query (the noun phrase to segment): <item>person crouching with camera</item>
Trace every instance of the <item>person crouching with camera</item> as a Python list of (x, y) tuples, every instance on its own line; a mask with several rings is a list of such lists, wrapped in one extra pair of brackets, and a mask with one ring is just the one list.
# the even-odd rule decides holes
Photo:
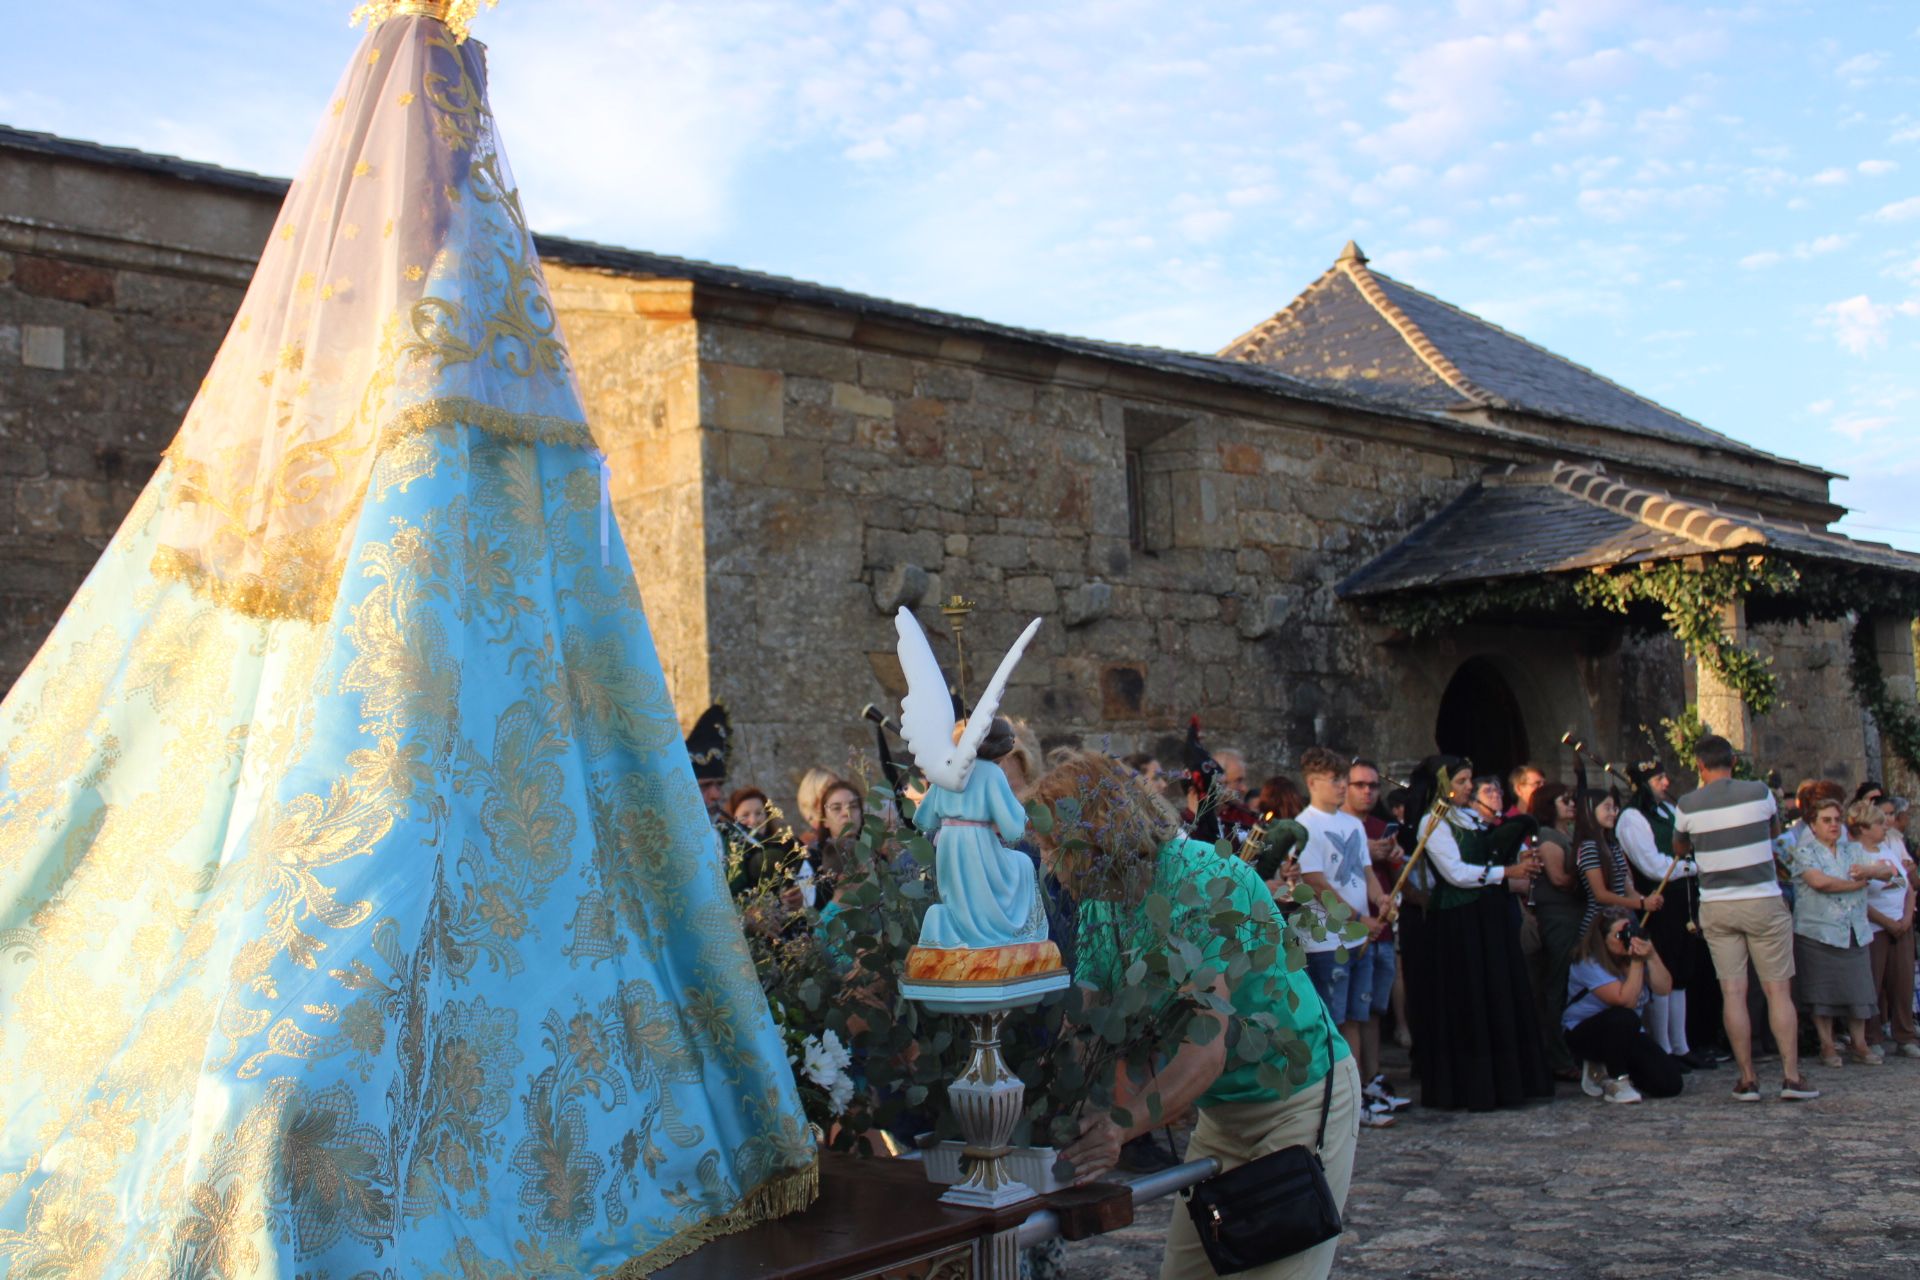
[(1611, 1103), (1638, 1103), (1643, 1097), (1670, 1098), (1682, 1092), (1683, 1076), (1673, 1057), (1660, 1048), (1645, 1029), (1641, 1012), (1653, 994), (1668, 994), (1672, 987), (1670, 975), (1631, 913), (1618, 907), (1603, 907), (1590, 921), (1574, 951), (1568, 978), (1568, 997), (1563, 1016), (1564, 1039), (1573, 1055), (1588, 1062), (1582, 1089)]

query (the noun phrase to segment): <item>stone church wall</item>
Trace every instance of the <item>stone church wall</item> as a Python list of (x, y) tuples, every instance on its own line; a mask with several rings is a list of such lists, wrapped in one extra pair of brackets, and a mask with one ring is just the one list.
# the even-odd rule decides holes
[(1822, 777), (1844, 782), (1851, 788), (1869, 773), (1865, 722), (1848, 677), (1850, 625), (1836, 622), (1759, 625), (1751, 629), (1753, 648), (1772, 659), (1782, 695), (1770, 714), (1752, 717), (1755, 757), (1762, 770), (1778, 768), (1790, 787), (1803, 778)]
[(0, 155), (0, 691), (11, 686), (38, 648), (150, 477), (198, 387), (239, 304), (278, 201), (212, 191), (162, 179), (74, 164), (20, 163)]
[[(974, 694), (1020, 627), (1037, 615), (1047, 623), (1018, 673), (1006, 706), (1033, 721), (1046, 742), (1155, 750), (1172, 761), (1188, 714), (1204, 714), (1213, 744), (1241, 746), (1258, 768), (1291, 767), (1299, 749), (1319, 739), (1382, 752), (1380, 709), (1401, 698), (1406, 685), (1333, 593), (1334, 583), (1466, 486), (1478, 464), (1446, 453), (1357, 440), (1309, 404), (1276, 421), (1110, 387), (1074, 365), (1016, 370), (984, 366), (978, 343), (912, 351), (904, 334), (873, 334), (869, 343), (719, 320), (701, 321), (702, 380), (714, 473), (707, 491), (713, 688), (732, 705), (745, 752), (741, 775), (781, 787), (810, 762), (836, 767), (870, 740), (855, 720), (862, 705), (900, 694), (891, 608), (912, 602), (949, 666), (953, 648), (936, 606), (954, 592), (977, 603), (965, 632)], [(1141, 528), (1130, 538), (1127, 453), (1138, 468)]]
[(709, 702), (706, 517), (696, 326), (691, 315), (691, 286), (683, 281), (640, 280), (549, 264), (545, 270), (577, 373), (589, 422), (608, 457), (612, 500), (672, 696), (689, 723)]

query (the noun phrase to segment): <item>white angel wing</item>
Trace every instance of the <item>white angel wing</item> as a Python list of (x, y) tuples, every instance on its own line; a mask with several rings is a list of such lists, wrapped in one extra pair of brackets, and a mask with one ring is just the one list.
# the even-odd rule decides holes
[(917, 766), (933, 785), (957, 792), (965, 788), (973, 756), (968, 753), (964, 767), (952, 734), (955, 726), (952, 701), (943, 672), (918, 621), (908, 607), (902, 606), (896, 615), (897, 653), (909, 689), (901, 704), (901, 734)]
[(967, 726), (956, 749), (966, 773), (970, 773), (980, 743), (988, 732), (1011, 675), (1043, 621), (1037, 617), (1025, 629), (1001, 661), (985, 691), (971, 712)]

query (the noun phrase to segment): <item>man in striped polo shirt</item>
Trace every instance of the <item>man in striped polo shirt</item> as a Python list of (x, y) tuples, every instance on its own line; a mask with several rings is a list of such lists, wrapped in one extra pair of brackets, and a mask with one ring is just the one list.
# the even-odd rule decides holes
[(1773, 1035), (1783, 1058), (1782, 1100), (1804, 1100), (1820, 1096), (1799, 1077), (1797, 1016), (1790, 990), (1794, 972), (1792, 917), (1781, 894), (1775, 871), (1772, 843), (1778, 808), (1765, 782), (1733, 779), (1734, 751), (1727, 739), (1708, 734), (1695, 745), (1695, 766), (1702, 785), (1677, 803), (1675, 854), (1693, 857), (1699, 869), (1700, 923), (1723, 993), (1723, 1023), (1740, 1073), (1733, 1094), (1740, 1101), (1759, 1101), (1760, 1094), (1752, 1063), (1751, 1031), (1747, 1002), (1749, 958), (1761, 982)]

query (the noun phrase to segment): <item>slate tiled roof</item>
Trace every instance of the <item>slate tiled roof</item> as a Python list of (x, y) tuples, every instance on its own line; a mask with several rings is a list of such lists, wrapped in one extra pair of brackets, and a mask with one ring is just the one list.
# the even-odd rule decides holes
[(1307, 381), (1359, 390), (1412, 407), (1427, 409), (1490, 408), (1579, 423), (1751, 455), (1771, 457), (1655, 403), (1586, 368), (1439, 299), (1371, 269), (1357, 246), (1350, 242), (1334, 265), (1286, 308), (1230, 344), (1221, 354), (1276, 369)]
[(1592, 468), (1556, 463), (1489, 476), (1412, 531), (1398, 543), (1337, 585), (1340, 597), (1357, 599), (1430, 588), (1675, 559), (1721, 551), (1775, 551), (1799, 560), (1920, 576), (1920, 555), (1802, 525), (1721, 508), (1620, 482)]

